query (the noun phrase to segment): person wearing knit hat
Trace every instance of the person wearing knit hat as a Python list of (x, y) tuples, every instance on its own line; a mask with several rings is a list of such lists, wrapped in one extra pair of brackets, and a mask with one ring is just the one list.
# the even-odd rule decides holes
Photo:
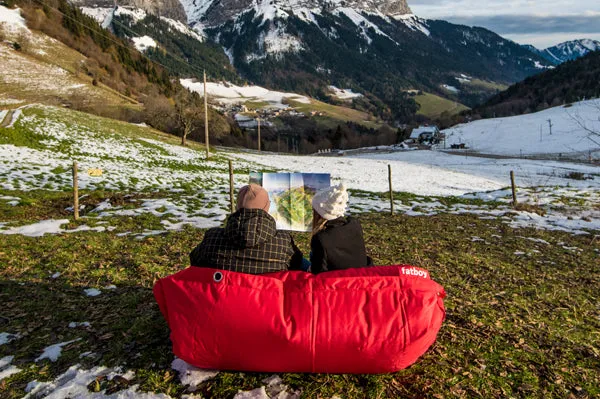
[(298, 249), (289, 233), (281, 230), (276, 230), (276, 223), (274, 218), (268, 214), (270, 203), (268, 193), (262, 186), (251, 184), (241, 188), (237, 197), (236, 211), (228, 217), (224, 228), (212, 228), (205, 233), (202, 241), (190, 254), (191, 266), (206, 267), (253, 274), (258, 274), (284, 270), (303, 270), (303, 253)]
[(325, 220), (332, 220), (344, 216), (348, 200), (348, 195), (345, 184), (341, 183), (337, 186), (333, 186), (316, 193), (312, 200), (313, 209)]
[(311, 271), (316, 274), (320, 272), (358, 267), (372, 266), (371, 258), (367, 256), (362, 229), (360, 222), (356, 219), (345, 215), (348, 202), (348, 193), (344, 183), (339, 184), (319, 191), (312, 198), (313, 216), (313, 231), (311, 241), (311, 251), (310, 255)]
[(268, 192), (262, 187), (256, 184), (250, 184), (241, 188), (237, 196), (236, 209), (239, 210), (243, 208), (248, 209), (261, 209), (268, 212), (270, 206), (270, 202)]

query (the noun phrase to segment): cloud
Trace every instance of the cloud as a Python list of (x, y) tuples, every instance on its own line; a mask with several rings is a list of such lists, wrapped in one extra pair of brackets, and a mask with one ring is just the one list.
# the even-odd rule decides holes
[(556, 44), (572, 40), (586, 38), (600, 41), (600, 33), (596, 33), (592, 34), (588, 33), (583, 34), (575, 32), (558, 32), (560, 33), (545, 34), (506, 34), (501, 36), (521, 44), (529, 44), (533, 45), (539, 49), (543, 49), (554, 46)]
[(553, 34), (561, 32), (582, 33), (596, 33), (600, 32), (600, 16), (579, 15), (563, 16), (550, 16), (544, 17), (529, 15), (499, 15), (495, 16), (475, 16), (471, 17), (455, 16), (442, 17), (438, 18), (454, 23), (472, 26), (481, 26), (491, 30), (499, 34), (521, 34), (544, 33)]
[(532, 43), (538, 47), (546, 45), (555, 45), (559, 39), (569, 40), (581, 38), (589, 38), (598, 40), (600, 36), (600, 2), (596, 0), (538, 0), (534, 1), (526, 0), (408, 0), (409, 5), (415, 14), (424, 18), (445, 20), (452, 23), (483, 27), (520, 43)]

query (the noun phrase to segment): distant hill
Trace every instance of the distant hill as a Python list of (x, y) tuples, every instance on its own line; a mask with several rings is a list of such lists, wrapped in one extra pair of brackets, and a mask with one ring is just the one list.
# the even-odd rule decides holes
[(588, 39), (581, 39), (577, 40), (567, 41), (545, 49), (541, 50), (531, 45), (524, 45), (524, 47), (551, 62), (558, 65), (567, 61), (574, 60), (586, 55), (590, 52), (600, 50), (600, 41)]
[(487, 118), (497, 116), (508, 116), (517, 115), (539, 111), (547, 108), (580, 100), (600, 97), (600, 51), (595, 51), (575, 60), (566, 62), (553, 69), (527, 79), (511, 86), (506, 90), (493, 97), (482, 105), (474, 108), (471, 114)]

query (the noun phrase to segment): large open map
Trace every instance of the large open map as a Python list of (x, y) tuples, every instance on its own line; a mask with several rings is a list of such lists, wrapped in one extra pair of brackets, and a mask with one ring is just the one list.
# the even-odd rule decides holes
[(319, 190), (330, 186), (330, 174), (308, 173), (272, 173), (250, 172), (250, 183), (261, 185), (268, 191), (271, 202), (269, 213), (273, 216), (276, 221), (278, 229), (298, 231), (310, 231), (312, 227), (312, 206), (311, 202), (315, 193)]

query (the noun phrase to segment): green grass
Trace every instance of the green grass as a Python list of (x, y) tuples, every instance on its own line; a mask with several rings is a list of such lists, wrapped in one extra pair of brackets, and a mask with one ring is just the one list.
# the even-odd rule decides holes
[[(74, 159), (81, 155), (89, 156), (89, 148), (84, 152), (79, 147), (79, 140), (87, 139), (102, 142), (112, 141), (130, 147), (136, 146), (140, 152), (145, 154), (145, 166), (149, 168), (165, 168), (177, 171), (200, 172), (225, 170), (227, 161), (226, 157), (213, 151), (210, 164), (203, 162), (205, 158), (205, 148), (203, 144), (189, 141), (188, 148), (198, 153), (198, 159), (194, 161), (180, 160), (175, 157), (168, 157), (170, 154), (163, 146), (148, 142), (142, 139), (151, 139), (176, 146), (180, 146), (180, 138), (147, 127), (143, 127), (124, 122), (92, 115), (82, 112), (59, 108), (34, 106), (23, 110), (23, 116), (16, 122), (12, 128), (0, 128), (0, 144), (10, 144), (40, 150), (48, 149)], [(139, 168), (139, 161), (118, 153), (109, 155), (99, 154), (99, 159), (133, 163), (135, 168)], [(67, 134), (66, 138), (55, 139), (49, 138), (41, 132), (56, 131)], [(60, 174), (69, 169), (66, 164), (52, 170), (56, 174)], [(214, 161), (220, 165), (215, 166)]]
[[(433, 278), (445, 287), (447, 316), (436, 343), (416, 364), (401, 372), (379, 375), (280, 374), (285, 384), (302, 391), (303, 398), (339, 396), (345, 398), (465, 398), (480, 397), (591, 398), (600, 396), (600, 310), (597, 297), (600, 284), (599, 243), (594, 237), (531, 229), (512, 229), (499, 220), (484, 220), (468, 215), (440, 215), (426, 218), (381, 214), (360, 214), (368, 251), (377, 264), (409, 263), (429, 269)], [(15, 355), (12, 363), (24, 371), (0, 382), (0, 398), (21, 398), (29, 380), (50, 381), (77, 362), (88, 368), (98, 365), (131, 367), (137, 374), (130, 384), (140, 384), (141, 389), (179, 397), (186, 392), (169, 363), (173, 360), (167, 327), (150, 291), (156, 279), (188, 267), (188, 252), (201, 241), (204, 232), (191, 227), (139, 240), (133, 235), (118, 237), (119, 232), (160, 229), (160, 217), (148, 215), (109, 219), (115, 231), (52, 235), (36, 238), (3, 235), (0, 250), (0, 331), (22, 334), (21, 338), (0, 346), (0, 357)], [(56, 217), (69, 194), (38, 191), (27, 195), (22, 192), (0, 192), (24, 199), (21, 208), (6, 206), (0, 200), (0, 221)], [(200, 385), (198, 392), (205, 398), (231, 398), (240, 390), (256, 389), (270, 373), (223, 372)], [(45, 346), (78, 338), (82, 339), (64, 348), (58, 362), (33, 362)], [(90, 193), (90, 203), (110, 196), (115, 204), (128, 205), (122, 194)], [(98, 297), (86, 297), (81, 291), (87, 287), (101, 288), (109, 284), (117, 284), (117, 290), (106, 290)], [(90, 384), (91, 391), (124, 388), (113, 382), (103, 380)], [(309, 253), (309, 233), (294, 233), (295, 240), (305, 253)], [(91, 328), (67, 328), (70, 321), (90, 321)], [(91, 350), (94, 356), (79, 360), (79, 354)], [(97, 220), (85, 219), (68, 227), (72, 227)], [(48, 277), (57, 271), (63, 273), (56, 280)], [(526, 238), (539, 238), (551, 244), (534, 242)]]
[(470, 86), (474, 88), (481, 89), (489, 91), (503, 91), (507, 89), (508, 85), (503, 84), (494, 82), (477, 79), (473, 79), (469, 82), (463, 83), (464, 84)]
[(423, 94), (415, 96), (415, 100), (420, 106), (418, 114), (426, 116), (430, 118), (438, 118), (443, 112), (448, 112), (451, 116), (469, 108), (461, 104), (430, 93), (423, 93)]
[[(290, 99), (287, 99), (290, 105), (299, 112), (302, 112), (308, 115), (323, 125), (334, 129), (340, 122), (354, 122), (369, 128), (377, 129), (383, 126), (383, 123), (368, 119), (376, 119), (367, 113), (346, 107), (333, 105), (312, 99), (309, 104), (304, 103)], [(310, 111), (322, 112), (324, 116), (310, 116)]]

